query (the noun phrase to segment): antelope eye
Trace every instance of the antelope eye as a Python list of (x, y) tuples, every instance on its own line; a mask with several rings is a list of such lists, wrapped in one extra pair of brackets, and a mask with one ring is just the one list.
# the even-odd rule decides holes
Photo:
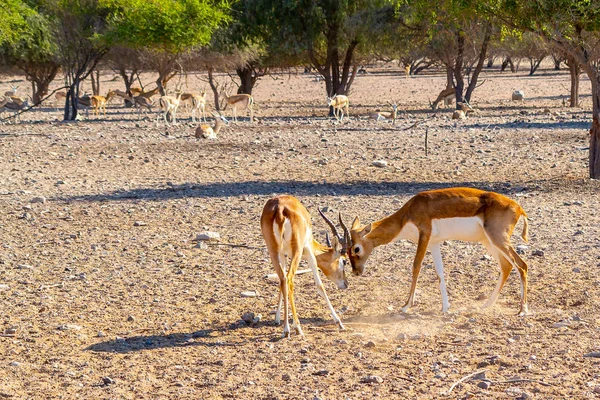
[(360, 251), (360, 247), (355, 247), (354, 250), (355, 254), (359, 253)]

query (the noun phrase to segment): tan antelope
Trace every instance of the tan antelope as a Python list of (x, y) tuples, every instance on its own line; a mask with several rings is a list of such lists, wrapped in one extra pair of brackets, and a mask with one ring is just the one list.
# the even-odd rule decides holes
[(250, 123), (254, 122), (253, 121), (253, 109), (254, 101), (252, 96), (248, 94), (242, 94), (230, 95), (230, 91), (228, 92), (224, 92), (224, 97), (226, 101), (224, 111), (228, 106), (232, 106), (233, 110), (232, 112), (233, 116), (233, 121), (237, 123), (237, 107), (243, 107), (249, 110), (250, 114)]
[(67, 93), (66, 91), (59, 91), (54, 94), (55, 99), (55, 106), (58, 110), (60, 107), (64, 107), (65, 101), (66, 101)]
[(5, 110), (14, 112), (15, 122), (20, 122), (20, 111), (21, 111), (29, 107), (29, 99), (24, 100), (16, 96), (8, 97), (5, 96), (5, 100), (1, 101), (0, 104), (4, 103), (2, 106)]
[(472, 108), (469, 103), (465, 100), (464, 102), (458, 102), (457, 104), (459, 108), (459, 109), (453, 111), (452, 118), (453, 119), (457, 119), (459, 120), (466, 119), (469, 113), (473, 113), (476, 110)]
[[(335, 117), (337, 121), (342, 122), (344, 115), (344, 108), (348, 119), (350, 118), (349, 113), (349, 100), (347, 96), (343, 95), (335, 95), (335, 96), (327, 98), (328, 106), (333, 107), (333, 112)], [(341, 112), (341, 118), (338, 116)]]
[(12, 97), (16, 96), (19, 86), (11, 86), (11, 90), (10, 91), (6, 91), (4, 94), (5, 97)]
[(455, 98), (456, 96), (455, 88), (448, 88), (443, 90), (442, 90), (436, 99), (433, 103), (430, 100), (430, 105), (433, 110), (437, 109), (438, 107), (438, 103), (440, 103), (443, 99), (444, 103), (445, 108), (446, 107), (450, 105)]
[(114, 91), (110, 90), (106, 96), (95, 95), (91, 96), (92, 115), (100, 116), (100, 112), (104, 111), (104, 115), (106, 116), (106, 107), (108, 103), (116, 94)]
[(397, 102), (392, 103), (388, 101), (388, 104), (392, 107), (392, 111), (390, 112), (377, 112), (369, 114), (369, 119), (373, 119), (374, 120), (378, 123), (380, 121), (384, 121), (391, 118), (392, 122), (392, 125), (395, 125), (397, 117), (397, 112), (398, 106)]
[(131, 93), (133, 97), (140, 96), (141, 96), (145, 97), (149, 99), (159, 93), (159, 88), (157, 87), (149, 91), (145, 92), (140, 88), (134, 87), (130, 89), (130, 93)]
[(224, 116), (217, 114), (213, 114), (215, 117), (215, 125), (212, 127), (206, 124), (199, 125), (196, 129), (195, 134), (196, 139), (204, 138), (205, 139), (217, 139), (217, 135), (218, 135), (224, 123), (228, 124), (229, 122)]
[(170, 114), (173, 121), (173, 125), (176, 125), (176, 115), (181, 99), (182, 92), (178, 87), (175, 91), (175, 96), (171, 96), (169, 95), (165, 96), (161, 96), (159, 100), (159, 104), (160, 110), (157, 116), (156, 123), (158, 127), (158, 121), (160, 118), (161, 113), (162, 113), (166, 124), (168, 124), (168, 115)]
[[(295, 196), (283, 195), (268, 200), (264, 207), (261, 218), (261, 228), (273, 266), (279, 278), (280, 285), (277, 303), (278, 305), (275, 321), (278, 325), (281, 320), (281, 304), (283, 298), (284, 330), (283, 337), (290, 337), (290, 331), (288, 309), (288, 302), (291, 307), (293, 322), (292, 327), (300, 336), (304, 336), (298, 318), (294, 298), (294, 277), (301, 259), (305, 259), (313, 273), (318, 292), (325, 300), (335, 322), (341, 329), (345, 329), (329, 300), (318, 272), (318, 268), (342, 290), (348, 286), (344, 270), (344, 257), (345, 247), (332, 222), (320, 213), (332, 229), (334, 235), (333, 242), (323, 245), (313, 239), (310, 214)], [(286, 271), (287, 258), (292, 259)]]
[(410, 78), (411, 74), (410, 76), (411, 69), (411, 65), (407, 65), (404, 67), (405, 71), (405, 76), (406, 78)]
[(412, 280), (408, 298), (401, 311), (407, 312), (414, 302), (416, 285), (423, 259), (427, 250), (431, 252), (436, 272), (439, 277), (443, 312), (448, 312), (449, 306), (440, 247), (440, 243), (447, 240), (458, 240), (482, 243), (498, 262), (501, 272), (498, 282), (491, 296), (484, 307), (490, 307), (494, 305), (513, 267), (517, 267), (521, 282), (521, 298), (519, 315), (528, 314), (527, 295), (527, 275), (528, 267), (511, 245), (510, 238), (517, 223), (522, 216), (524, 222), (522, 238), (528, 241), (528, 223), (526, 213), (519, 204), (501, 194), (470, 188), (458, 187), (421, 192), (409, 199), (397, 212), (382, 219), (362, 226), (357, 216), (354, 220), (350, 232), (339, 218), (346, 235), (351, 237), (348, 254), (355, 275), (362, 275), (365, 265), (374, 248), (401, 239), (406, 239), (418, 244), (412, 267)]

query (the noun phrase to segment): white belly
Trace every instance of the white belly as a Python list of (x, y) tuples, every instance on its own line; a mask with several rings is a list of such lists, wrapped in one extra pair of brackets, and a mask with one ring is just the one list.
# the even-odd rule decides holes
[[(466, 217), (462, 218), (456, 218), (436, 219), (432, 220), (432, 233), (430, 241), (434, 243), (449, 240), (480, 241), (484, 239), (485, 235), (483, 229), (483, 220), (479, 217)], [(403, 228), (396, 239), (405, 239), (416, 243), (418, 242), (419, 232), (417, 228), (414, 224), (409, 222)]]

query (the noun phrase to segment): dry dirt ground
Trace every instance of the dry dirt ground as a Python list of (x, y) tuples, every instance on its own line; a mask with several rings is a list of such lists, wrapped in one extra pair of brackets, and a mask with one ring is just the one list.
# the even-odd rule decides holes
[[(396, 68), (385, 67), (357, 77), (351, 96), (351, 121), (337, 124), (325, 116), (323, 83), (304, 73), (263, 78), (255, 91), (257, 124), (245, 119), (224, 129), (216, 141), (196, 141), (187, 113), (175, 128), (144, 120), (113, 102), (106, 118), (89, 118), (77, 123), (59, 123), (60, 115), (50, 106), (23, 115), (21, 124), (0, 125), (0, 399), (204, 399), (533, 398), (594, 398), (600, 396), (600, 359), (585, 355), (600, 352), (600, 182), (586, 179), (591, 99), (583, 96), (583, 108), (565, 109), (560, 98), (568, 92), (568, 73), (543, 70), (534, 76), (487, 71), (472, 103), (480, 111), (465, 121), (451, 121), (449, 109), (433, 114), (427, 105), (445, 85), (442, 73), (407, 78)], [(273, 273), (259, 228), (260, 213), (266, 200), (275, 194), (294, 193), (316, 217), (318, 208), (328, 207), (330, 217), (342, 210), (348, 221), (358, 214), (363, 222), (383, 218), (420, 190), (466, 185), (497, 191), (517, 200), (529, 214), (531, 242), (521, 250), (530, 267), (530, 316), (518, 318), (519, 279), (514, 270), (495, 307), (485, 311), (480, 308), (496, 283), (499, 269), (479, 244), (448, 242), (442, 247), (452, 312), (443, 316), (437, 278), (428, 254), (419, 282), (417, 304), (405, 315), (400, 310), (407, 296), (415, 244), (402, 241), (375, 249), (363, 277), (349, 276), (349, 290), (339, 290), (329, 281), (325, 288), (348, 330), (337, 330), (309, 274), (296, 277), (297, 304), (305, 336), (281, 340), (282, 328), (273, 323), (278, 286), (265, 275)], [(360, 117), (395, 100), (401, 104), (399, 124), (375, 123)], [(194, 240), (200, 231), (219, 231), (222, 240), (198, 246)], [(326, 228), (322, 220), (312, 217), (316, 238), (323, 239)], [(524, 89), (527, 99), (523, 104), (508, 100), (513, 90)], [(102, 88), (119, 87), (108, 73)], [(188, 84), (199, 91), (204, 83), (192, 76)], [(20, 78), (4, 76), (1, 91)], [(240, 317), (253, 312), (258, 323), (248, 324)], [(373, 160), (387, 160), (387, 168), (373, 167)], [(583, 81), (582, 93), (589, 93), (589, 82)], [(257, 297), (242, 297), (246, 291), (256, 291)], [(428, 155), (423, 147), (428, 128)], [(514, 246), (524, 244), (515, 233)]]

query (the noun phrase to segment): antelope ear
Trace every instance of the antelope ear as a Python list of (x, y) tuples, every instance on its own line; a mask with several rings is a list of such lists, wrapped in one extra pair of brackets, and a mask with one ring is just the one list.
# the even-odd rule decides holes
[(360, 221), (357, 215), (354, 220), (351, 227), (351, 230), (358, 230), (358, 229), (360, 226)]
[(331, 246), (329, 246), (337, 252), (340, 253), (342, 247), (338, 239), (334, 234), (331, 241)]
[(372, 229), (372, 223), (370, 223), (362, 230), (361, 234), (364, 235), (366, 235), (370, 233)]

